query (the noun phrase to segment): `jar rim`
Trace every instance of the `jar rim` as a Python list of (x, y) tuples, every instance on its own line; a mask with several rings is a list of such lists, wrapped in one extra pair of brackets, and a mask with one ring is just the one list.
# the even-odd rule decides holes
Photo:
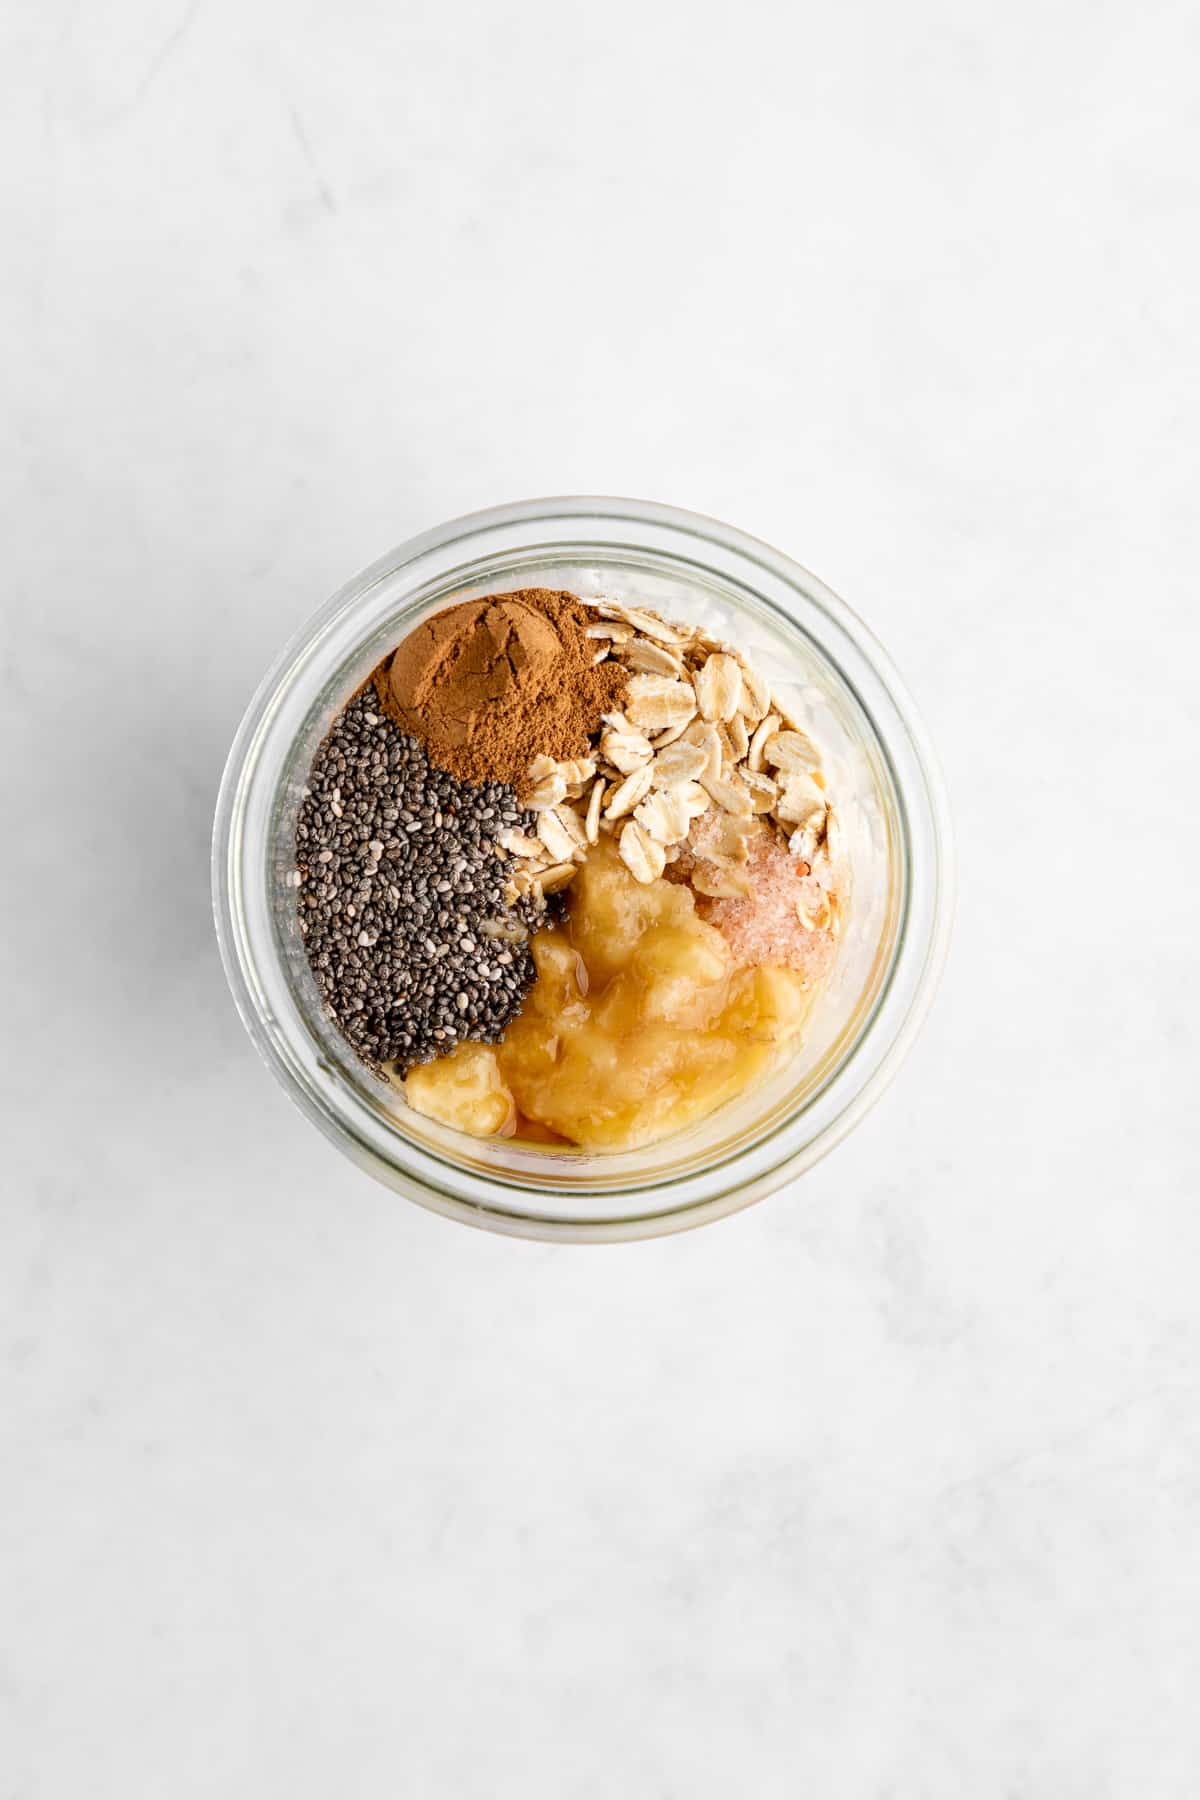
[[(212, 868), (214, 917), (225, 972), (243, 1022), (265, 1061), (303, 1112), (368, 1172), (435, 1211), (512, 1235), (580, 1241), (615, 1241), (686, 1229), (748, 1206), (813, 1165), (850, 1131), (884, 1090), (910, 1047), (929, 1009), (947, 950), (953, 904), (953, 849), (947, 800), (937, 761), (912, 699), (881, 643), (848, 605), (794, 560), (733, 526), (653, 501), (565, 496), (511, 503), (469, 514), (417, 535), (373, 563), (316, 611), (285, 645), (258, 687), (235, 737), (223, 776), (214, 827)], [(271, 991), (271, 947), (265, 934), (248, 923), (247, 900), (253, 853), (246, 849), (248, 819), (277, 796), (265, 793), (259, 756), (290, 686), (304, 673), (342, 657), (355, 642), (354, 620), (387, 583), (455, 580), (465, 551), (551, 563), (555, 553), (595, 549), (644, 557), (656, 553), (678, 568), (694, 564), (702, 546), (704, 568), (729, 585), (742, 584), (792, 627), (807, 634), (855, 692), (889, 767), (903, 820), (906, 857), (906, 912), (890, 968), (850, 1047), (821, 1090), (823, 1105), (812, 1094), (775, 1133), (687, 1175), (639, 1184), (625, 1196), (641, 1204), (595, 1215), (562, 1209), (569, 1182), (498, 1177), (439, 1179), (437, 1154), (391, 1154), (356, 1113), (346, 1081), (318, 1057), (319, 1070), (307, 1069)], [(587, 1191), (618, 1200), (622, 1192), (600, 1181)], [(782, 1134), (779, 1156), (769, 1147)]]

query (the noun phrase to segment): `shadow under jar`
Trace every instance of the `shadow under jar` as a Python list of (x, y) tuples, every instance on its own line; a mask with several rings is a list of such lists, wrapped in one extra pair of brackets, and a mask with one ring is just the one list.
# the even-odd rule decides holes
[[(653, 1235), (702, 1224), (752, 1203), (810, 1166), (854, 1126), (893, 1073), (926, 1012), (945, 952), (951, 906), (950, 832), (940, 777), (914, 709), (883, 650), (852, 611), (809, 573), (765, 544), (714, 521), (654, 504), (622, 500), (565, 498), (508, 505), (452, 522), (402, 545), (349, 584), (306, 624), (268, 672), (237, 734), (223, 779), (213, 845), (214, 909), (225, 970), (247, 1030), (291, 1096), (346, 1154), (401, 1193), (453, 1218), (517, 1235), (602, 1242)], [(465, 1136), (407, 1108), (402, 1093), (362, 1065), (324, 1014), (300, 936), (293, 871), (296, 815), (313, 756), (339, 710), (379, 661), (432, 611), (474, 596), (537, 585), (608, 597), (698, 624), (737, 643), (816, 738), (841, 827), (848, 900), (835, 965), (819, 990), (793, 1054), (775, 1071), (688, 1129), (636, 1149), (600, 1152)]]

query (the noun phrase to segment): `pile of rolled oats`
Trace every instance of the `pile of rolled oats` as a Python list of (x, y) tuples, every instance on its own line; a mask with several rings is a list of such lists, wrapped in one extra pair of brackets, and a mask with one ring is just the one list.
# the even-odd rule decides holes
[(837, 826), (816, 747), (738, 648), (695, 626), (669, 622), (646, 610), (597, 599), (585, 602), (598, 616), (586, 631), (597, 643), (596, 662), (616, 658), (629, 673), (624, 712), (605, 714), (594, 757), (569, 763), (538, 756), (531, 766), (527, 805), (537, 813), (537, 835), (509, 830), (498, 841), (517, 861), (510, 882), (512, 898), (564, 890), (602, 833), (614, 836), (620, 856), (638, 882), (649, 883), (686, 852), (694, 859), (688, 877), (698, 892), (716, 898), (744, 898), (751, 890), (745, 869), (752, 840), (762, 841), (763, 827), (810, 869), (816, 857), (835, 858)]

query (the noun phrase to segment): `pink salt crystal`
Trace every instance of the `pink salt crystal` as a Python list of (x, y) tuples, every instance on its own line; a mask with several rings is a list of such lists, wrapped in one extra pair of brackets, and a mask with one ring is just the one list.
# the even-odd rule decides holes
[[(789, 851), (767, 830), (750, 838), (748, 861), (740, 867), (752, 886), (749, 896), (740, 899), (710, 898), (696, 893), (697, 911), (721, 932), (738, 962), (748, 965), (783, 964), (814, 980), (824, 974), (832, 958), (834, 937), (829, 929), (806, 929), (796, 911), (799, 902), (812, 917), (823, 912), (823, 894), (831, 887), (828, 861), (821, 855), (812, 869)], [(692, 831), (695, 850), (701, 859), (705, 848), (714, 842), (718, 828), (712, 814), (706, 814)]]

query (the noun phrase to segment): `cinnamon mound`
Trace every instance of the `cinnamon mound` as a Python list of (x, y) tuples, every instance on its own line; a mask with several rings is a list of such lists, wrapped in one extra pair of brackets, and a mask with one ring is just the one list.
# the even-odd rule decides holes
[(380, 707), (402, 730), (424, 742), (430, 760), (461, 780), (477, 783), (500, 779), (520, 792), (528, 786), (528, 766), (541, 753), (562, 761), (585, 757), (605, 711), (620, 709), (628, 676), (613, 660), (592, 666), (601, 643), (584, 635), (594, 617), (571, 592), (532, 588), (461, 602), (425, 620), (374, 673)]

